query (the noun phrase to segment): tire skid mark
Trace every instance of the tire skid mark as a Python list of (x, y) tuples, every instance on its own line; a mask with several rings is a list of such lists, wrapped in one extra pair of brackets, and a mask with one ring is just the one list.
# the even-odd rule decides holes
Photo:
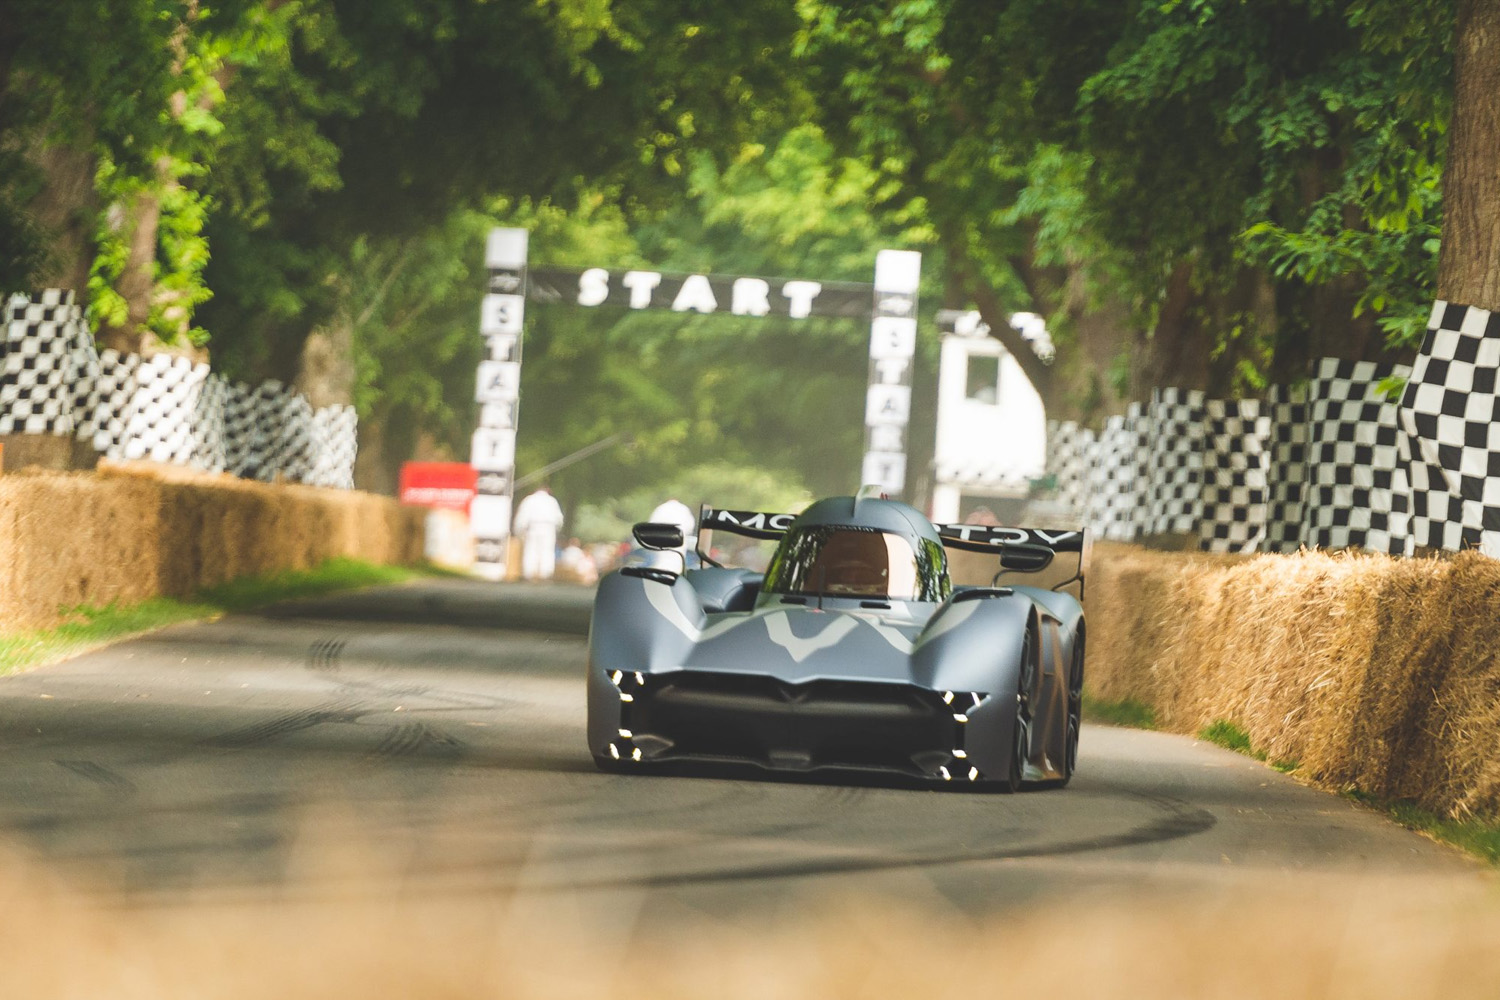
[(137, 791), (136, 786), (128, 779), (114, 771), (90, 760), (57, 759), (52, 762), (78, 776), (103, 787), (126, 793), (133, 793)]
[(307, 661), (308, 667), (316, 672), (329, 673), (338, 673), (343, 652), (347, 645), (347, 639), (340, 637), (330, 637), (319, 640), (311, 645), (308, 652)]
[(578, 881), (559, 880), (533, 886), (534, 890), (547, 892), (618, 888), (663, 888), (784, 878), (800, 878), (899, 870), (914, 870), (966, 863), (1062, 856), (1169, 841), (1199, 834), (1215, 826), (1218, 819), (1211, 813), (1180, 800), (1157, 796), (1135, 796), (1165, 813), (1122, 832), (1069, 841), (998, 848), (990, 851), (962, 852), (923, 856), (850, 856), (800, 860), (694, 872), (671, 872)]
[(393, 728), (368, 757), (372, 759), (387, 759), (412, 756), (428, 750), (449, 755), (461, 753), (468, 745), (461, 740), (421, 722), (414, 721)]
[(316, 727), (328, 722), (353, 722), (366, 713), (344, 705), (302, 711), (279, 716), (225, 733), (205, 741), (210, 746), (232, 749), (245, 749), (270, 742), (280, 737)]
[[(432, 701), (445, 702), (458, 707), (497, 709), (504, 703), (502, 699), (476, 694), (436, 691), (429, 685), (417, 684), (396, 684), (351, 678), (344, 671), (343, 657), (350, 639), (343, 636), (331, 636), (316, 641), (309, 648), (306, 661), (309, 669), (317, 673), (333, 676), (341, 689), (362, 694), (372, 694), (401, 698), (424, 698)], [(361, 669), (382, 670), (394, 669), (391, 665), (361, 663)]]
[(866, 797), (869, 791), (868, 787), (853, 785), (840, 785), (833, 788), (829, 794), (825, 796), (826, 803), (830, 805), (843, 806), (848, 806), (856, 804)]

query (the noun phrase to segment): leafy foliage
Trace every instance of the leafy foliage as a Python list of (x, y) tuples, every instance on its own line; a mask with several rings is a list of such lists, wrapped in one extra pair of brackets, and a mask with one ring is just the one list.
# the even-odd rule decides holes
[[(1368, 357), (1415, 343), (1434, 290), (1452, 68), (1455, 0), (993, 0), (632, 0), (75, 0), (9, 0), (0, 23), (0, 286), (22, 287), (59, 272), (87, 274), (92, 313), (104, 326), (209, 343), (218, 369), (241, 378), (296, 377), (309, 333), (331, 334), (353, 354), (353, 395), (386, 475), (408, 454), (466, 451), (482, 232), (495, 223), (530, 227), (535, 262), (868, 279), (873, 249), (900, 245), (925, 252), (924, 308), (978, 305), (1004, 340), (1004, 313), (1027, 308), (1047, 314), (1059, 358), (1049, 367), (1013, 347), (1056, 415), (1095, 416), (1159, 383), (1247, 393), (1301, 374), (1316, 354)], [(529, 322), (520, 463), (523, 472), (622, 431), (632, 440), (557, 476), (576, 500), (622, 495), (714, 463), (751, 464), (820, 493), (846, 488), (856, 473), (865, 332), (851, 324), (534, 309)], [(930, 439), (932, 342), (920, 344), (913, 442)], [(52, 159), (65, 152), (88, 166), (84, 192), (68, 191)]]
[(1432, 297), (1440, 213), (1440, 181), (1450, 88), (1453, 3), (1444, 1), (1329, 3), (1324, 0), (1165, 0), (1060, 4), (1034, 0), (973, 4), (950, 0), (803, 0), (802, 51), (818, 64), (819, 87), (839, 90), (829, 114), (842, 148), (858, 152), (924, 201), (954, 260), (975, 277), (962, 292), (992, 287), (1009, 309), (1028, 305), (1050, 314), (1062, 354), (1081, 349), (1073, 330), (1091, 314), (1112, 307), (1123, 322), (1114, 339), (1142, 354), (1126, 371), (1130, 379), (1204, 381), (1223, 391), (1250, 389), (1297, 370), (1312, 350), (1362, 357), (1382, 344), (1365, 333), (1374, 315), (1391, 346), (1410, 346)]

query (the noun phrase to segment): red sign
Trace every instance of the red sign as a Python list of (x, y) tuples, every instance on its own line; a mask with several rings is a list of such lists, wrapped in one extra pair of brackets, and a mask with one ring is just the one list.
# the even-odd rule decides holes
[(459, 462), (405, 462), (402, 467), (400, 476), (399, 499), (402, 504), (466, 512), (476, 492), (477, 470), (468, 464)]

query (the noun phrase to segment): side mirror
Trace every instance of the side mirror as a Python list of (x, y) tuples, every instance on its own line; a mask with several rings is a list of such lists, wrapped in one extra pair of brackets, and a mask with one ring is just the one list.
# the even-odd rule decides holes
[(684, 543), (684, 534), (680, 526), (672, 524), (648, 522), (643, 522), (633, 525), (632, 533), (636, 541), (644, 548), (660, 551), (680, 550)]

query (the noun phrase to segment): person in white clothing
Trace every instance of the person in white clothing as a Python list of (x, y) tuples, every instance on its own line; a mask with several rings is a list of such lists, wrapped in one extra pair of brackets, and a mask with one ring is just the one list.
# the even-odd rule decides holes
[(678, 550), (686, 561), (688, 553), (694, 549), (696, 542), (695, 538), (696, 518), (693, 511), (685, 504), (673, 497), (656, 506), (648, 519), (652, 523), (672, 524), (682, 528), (684, 543)]
[(522, 576), (527, 581), (551, 580), (554, 574), (557, 536), (564, 519), (561, 507), (546, 485), (522, 499), (517, 507), (514, 525), (515, 535), (522, 539)]

